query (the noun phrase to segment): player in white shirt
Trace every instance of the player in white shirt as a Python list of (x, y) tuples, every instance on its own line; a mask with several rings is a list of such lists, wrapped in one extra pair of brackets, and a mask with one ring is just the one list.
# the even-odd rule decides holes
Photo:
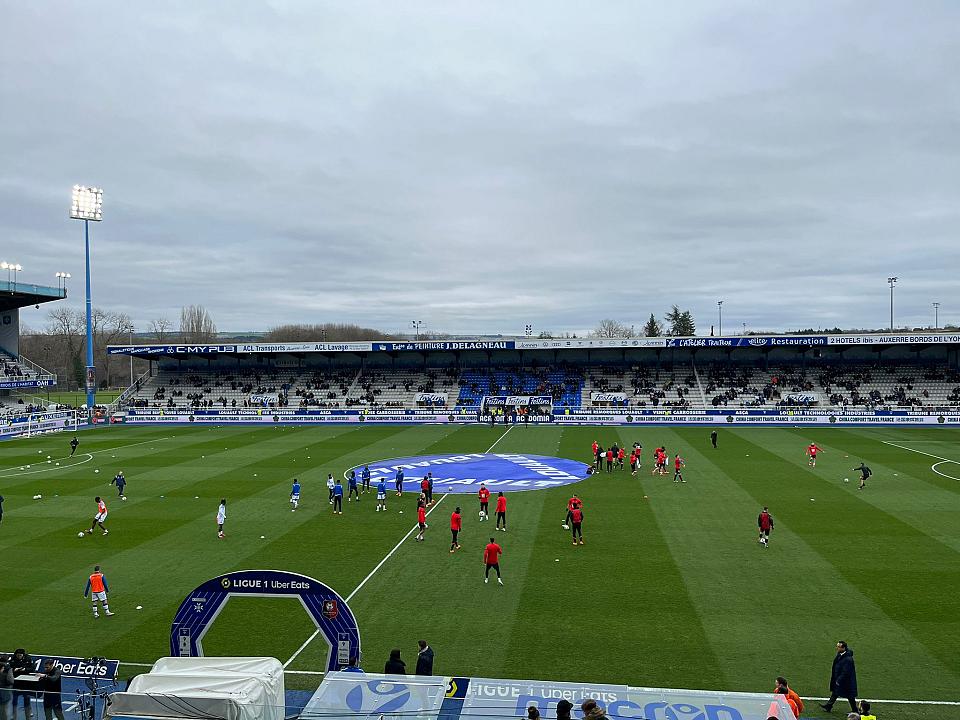
[(226, 517), (226, 499), (221, 499), (220, 504), (218, 508), (216, 521), (218, 528), (218, 537), (222, 539), (225, 537), (223, 529)]
[(329, 502), (332, 506), (334, 503), (334, 495), (335, 481), (332, 474), (328, 474), (328, 477), (326, 483), (328, 490), (328, 496)]
[(94, 527), (98, 525), (103, 531), (103, 535), (107, 535), (109, 532), (104, 525), (108, 512), (104, 501), (98, 496), (94, 498), (97, 505), (97, 511), (89, 529), (87, 530), (87, 534), (92, 534)]

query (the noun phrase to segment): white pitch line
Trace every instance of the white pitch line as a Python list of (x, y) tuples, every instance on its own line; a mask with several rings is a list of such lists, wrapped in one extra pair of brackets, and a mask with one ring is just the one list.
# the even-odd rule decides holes
[(933, 464), (930, 469), (935, 473), (941, 476), (954, 480), (960, 481), (960, 478), (947, 474), (936, 469), (938, 464), (951, 463), (960, 465), (960, 461), (953, 460), (905, 446), (889, 441), (881, 441), (884, 443), (905, 450), (937, 459), (939, 462)]
[[(350, 594), (345, 598), (345, 602), (349, 602), (365, 585), (373, 576), (386, 562), (409, 538), (418, 528), (418, 524), (415, 524), (403, 537), (381, 560)], [(283, 665), (285, 670), (299, 655), (320, 633), (319, 627), (297, 650)], [(488, 453), (517, 425), (511, 425), (493, 444), (485, 453)], [(426, 514), (428, 517), (443, 501), (448, 494), (443, 494), (434, 506)]]
[(22, 476), (48, 472), (67, 470), (89, 462), (94, 459), (91, 453), (84, 453), (77, 457), (85, 456), (88, 459), (62, 466), (59, 464), (37, 470), (14, 470), (10, 468), (0, 471), (0, 478), (14, 478)]

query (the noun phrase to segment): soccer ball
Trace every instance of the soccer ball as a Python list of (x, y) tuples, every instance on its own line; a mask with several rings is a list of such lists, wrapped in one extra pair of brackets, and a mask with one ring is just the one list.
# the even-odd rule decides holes
[(569, 530), (570, 528), (570, 526), (569, 525), (564, 523), (563, 525), (562, 523), (562, 528), (565, 530)]
[(844, 478), (843, 482), (849, 482), (849, 478)]
[(83, 538), (85, 535), (86, 534), (82, 531), (81, 530), (78, 534), (78, 538)]
[(120, 497), (121, 501), (126, 501), (127, 499), (128, 498), (124, 495)]
[(482, 510), (480, 511), (479, 512), (479, 519), (482, 520), (485, 518), (485, 514)]

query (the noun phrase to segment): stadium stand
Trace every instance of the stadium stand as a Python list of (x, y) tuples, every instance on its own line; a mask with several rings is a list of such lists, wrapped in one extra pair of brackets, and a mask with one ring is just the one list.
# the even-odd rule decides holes
[[(862, 409), (867, 410), (960, 408), (960, 372), (943, 364), (843, 364), (771, 365), (765, 368), (748, 365), (679, 363), (662, 365), (565, 365), (532, 367), (504, 366), (473, 368), (417, 368), (335, 369), (323, 370), (255, 367), (231, 370), (178, 370), (166, 368), (136, 387), (123, 404), (127, 407), (152, 408), (240, 408), (253, 407), (411, 409), (436, 405), (476, 411), (485, 395), (550, 395), (556, 408), (576, 409), (609, 406), (610, 401), (592, 401), (593, 393), (622, 394), (625, 399), (613, 403), (621, 407), (686, 410), (801, 407)], [(420, 393), (447, 395), (446, 406), (439, 399), (417, 403)]]

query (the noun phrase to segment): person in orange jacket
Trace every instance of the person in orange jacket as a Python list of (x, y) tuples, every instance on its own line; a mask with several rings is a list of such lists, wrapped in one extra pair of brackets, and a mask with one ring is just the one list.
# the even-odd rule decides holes
[(804, 704), (799, 695), (790, 688), (786, 679), (780, 675), (776, 679), (777, 688), (774, 693), (779, 693), (781, 686), (785, 692), (781, 693), (786, 695), (789, 703), (794, 711), (795, 717), (799, 717), (799, 715), (804, 709)]

